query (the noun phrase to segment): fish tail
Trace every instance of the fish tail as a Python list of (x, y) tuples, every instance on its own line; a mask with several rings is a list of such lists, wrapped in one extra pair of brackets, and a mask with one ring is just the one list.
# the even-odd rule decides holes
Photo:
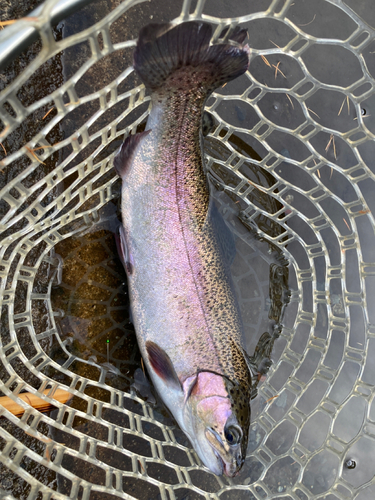
[[(170, 24), (151, 24), (146, 26), (140, 31), (137, 45), (134, 56), (134, 68), (146, 86), (152, 91), (174, 87), (181, 91), (192, 89), (193, 84), (202, 85), (208, 89), (213, 89), (241, 75), (249, 68), (249, 47), (243, 43), (247, 35), (247, 30), (236, 28), (226, 42), (210, 45), (212, 34), (212, 28), (210, 24), (205, 22), (191, 21), (174, 26)], [(225, 36), (227, 31), (224, 31), (221, 36)], [(185, 78), (191, 75), (195, 78)]]

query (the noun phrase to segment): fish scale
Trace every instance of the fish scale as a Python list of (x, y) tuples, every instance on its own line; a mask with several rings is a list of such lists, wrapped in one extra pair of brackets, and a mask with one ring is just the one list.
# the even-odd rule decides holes
[(236, 31), (232, 36), (239, 45), (225, 44), (210, 46), (211, 28), (207, 23), (192, 22), (173, 27), (162, 25), (150, 25), (141, 31), (134, 58), (136, 71), (151, 90), (152, 107), (144, 133), (126, 139), (115, 160), (115, 166), (123, 181), (122, 194), (122, 219), (124, 228), (121, 232), (125, 267), (127, 271), (133, 318), (140, 350), (155, 387), (181, 427), (185, 431), (203, 462), (218, 474), (235, 475), (243, 463), (246, 452), (250, 419), (251, 378), (243, 347), (243, 329), (237, 301), (226, 260), (215, 231), (208, 183), (203, 168), (201, 123), (204, 105), (211, 91), (220, 84), (246, 71), (249, 60), (247, 47), (241, 45), (244, 31)]

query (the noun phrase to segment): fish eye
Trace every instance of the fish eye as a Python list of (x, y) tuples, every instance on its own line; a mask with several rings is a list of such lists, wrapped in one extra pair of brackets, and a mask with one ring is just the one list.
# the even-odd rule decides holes
[(231, 426), (226, 429), (225, 430), (225, 438), (229, 445), (235, 445), (239, 443), (242, 437), (242, 433), (241, 429), (235, 426)]

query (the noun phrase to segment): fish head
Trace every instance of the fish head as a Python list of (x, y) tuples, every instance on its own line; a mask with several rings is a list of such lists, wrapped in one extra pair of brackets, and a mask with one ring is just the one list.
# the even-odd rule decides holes
[(153, 342), (147, 341), (145, 345), (147, 356), (148, 367), (158, 391), (183, 430), (189, 438), (201, 461), (215, 474), (233, 477), (238, 473), (245, 461), (250, 423), (250, 405), (251, 379), (245, 369), (245, 365), (240, 373), (247, 373), (248, 376), (236, 377), (234, 382), (227, 377), (214, 372), (206, 371), (200, 371), (182, 380), (178, 378), (171, 359), (165, 351)]
[(250, 398), (245, 394), (240, 399), (241, 388), (235, 385), (225, 377), (211, 372), (201, 372), (184, 382), (185, 402), (184, 421), (186, 432), (189, 436), (196, 451), (203, 463), (213, 472), (218, 475), (224, 475), (231, 477), (237, 475), (245, 460), (250, 420)]

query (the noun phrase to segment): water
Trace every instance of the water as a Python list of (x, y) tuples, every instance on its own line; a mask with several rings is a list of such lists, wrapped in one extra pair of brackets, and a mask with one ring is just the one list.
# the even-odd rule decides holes
[[(114, 234), (120, 223), (118, 210), (120, 205), (119, 199), (114, 199), (99, 212), (100, 222), (87, 230), (65, 239), (54, 247), (59, 264), (60, 281), (52, 287), (51, 303), (59, 333), (59, 340), (50, 346), (49, 355), (65, 368), (86, 378), (103, 381), (114, 388), (129, 391), (134, 381), (135, 370), (143, 369), (133, 327), (125, 273), (117, 253)], [(241, 220), (240, 204), (219, 188), (214, 193), (216, 206), (217, 230), (228, 240), (232, 277), (238, 297), (245, 329), (245, 342), (249, 353), (253, 353), (263, 331), (269, 331), (271, 335), (283, 319), (285, 306), (289, 300), (287, 262), (280, 252), (266, 240), (257, 236), (256, 232)], [(261, 193), (254, 193), (256, 201), (267, 210), (273, 201), (270, 197)], [(272, 182), (258, 167), (249, 163), (247, 170), (259, 180), (265, 178)], [(220, 156), (220, 149), (208, 139), (207, 150)], [(272, 231), (281, 232), (280, 227), (271, 225), (267, 230), (272, 237)], [(267, 352), (258, 353), (259, 360), (271, 354), (272, 349), (268, 348)], [(266, 226), (268, 220), (261, 216), (257, 224)], [(241, 140), (233, 137), (239, 149), (243, 144)], [(92, 396), (98, 398), (93, 387)]]

